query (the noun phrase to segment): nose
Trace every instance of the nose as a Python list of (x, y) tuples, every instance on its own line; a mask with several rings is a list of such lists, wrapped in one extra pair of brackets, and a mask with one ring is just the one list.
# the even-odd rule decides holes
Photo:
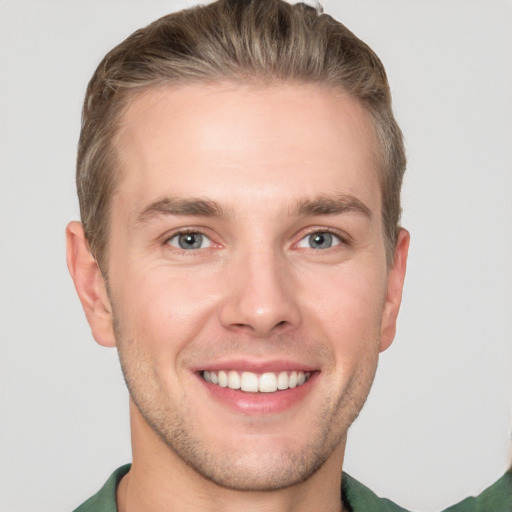
[(301, 322), (301, 313), (296, 299), (297, 295), (292, 270), (285, 257), (277, 255), (272, 250), (250, 254), (240, 255), (236, 262), (232, 261), (227, 270), (225, 297), (220, 314), (220, 319), (223, 326), (231, 331), (247, 333), (252, 336), (261, 338), (288, 331), (297, 328)]

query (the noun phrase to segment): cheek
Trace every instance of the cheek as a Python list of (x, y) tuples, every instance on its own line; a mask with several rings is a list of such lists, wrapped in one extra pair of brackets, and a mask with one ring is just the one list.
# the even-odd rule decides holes
[(316, 318), (315, 324), (324, 330), (324, 335), (332, 342), (336, 349), (359, 352), (364, 350), (370, 342), (377, 345), (383, 309), (386, 286), (386, 279), (380, 271), (368, 271), (368, 266), (361, 270), (355, 266), (340, 268), (323, 276), (321, 280), (317, 279), (315, 287), (309, 286), (303, 287), (302, 300), (304, 306), (311, 316)]
[(167, 348), (173, 346), (173, 352), (177, 352), (193, 338), (211, 315), (215, 302), (215, 294), (204, 277), (188, 272), (172, 272), (170, 268), (154, 269), (145, 268), (142, 272), (129, 271), (130, 279), (119, 279), (119, 285), (115, 288), (114, 305), (125, 334), (134, 339), (143, 340), (145, 344)]

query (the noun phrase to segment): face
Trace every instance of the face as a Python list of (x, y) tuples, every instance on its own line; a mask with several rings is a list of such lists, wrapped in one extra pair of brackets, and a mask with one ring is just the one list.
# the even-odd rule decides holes
[(394, 266), (387, 269), (382, 225), (376, 141), (370, 118), (358, 102), (341, 91), (310, 85), (278, 85), (261, 88), (245, 85), (219, 84), (153, 88), (135, 99), (125, 113), (116, 146), (121, 159), (121, 178), (112, 203), (108, 261), (109, 293), (89, 308), (88, 316), (95, 338), (104, 345), (116, 343), (134, 407), (134, 443), (141, 445), (152, 436), (163, 440), (176, 464), (189, 467), (216, 484), (233, 489), (271, 490), (302, 482), (334, 458), (341, 461), (347, 429), (363, 405), (372, 382), (379, 352), (391, 344), (401, 295), (408, 235), (400, 234)]

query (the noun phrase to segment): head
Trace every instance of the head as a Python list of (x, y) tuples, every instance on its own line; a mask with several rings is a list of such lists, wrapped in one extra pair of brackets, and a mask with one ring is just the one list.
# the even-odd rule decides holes
[(102, 270), (106, 275), (111, 201), (116, 189), (121, 167), (120, 156), (115, 150), (115, 141), (122, 115), (131, 101), (146, 90), (166, 84), (175, 85), (224, 81), (261, 84), (282, 83), (306, 83), (343, 90), (358, 100), (371, 116), (378, 142), (379, 176), (382, 199), (383, 230), (388, 264), (392, 261), (401, 212), (400, 191), (406, 162), (402, 134), (393, 116), (390, 91), (383, 65), (375, 53), (343, 25), (320, 11), (304, 4), (291, 5), (282, 0), (252, 1), (221, 0), (212, 4), (170, 14), (137, 31), (106, 55), (99, 65), (88, 86), (84, 104), (77, 162), (77, 184), (81, 218), (90, 247)]
[(308, 481), (328, 468), (334, 478), (339, 474), (347, 430), (366, 400), (380, 354), (393, 340), (405, 271), (408, 237), (398, 226), (400, 185), (404, 162), (400, 132), (393, 119), (385, 73), (375, 54), (339, 23), (309, 7), (271, 0), (254, 2), (224, 1), (165, 17), (133, 35), (105, 57), (88, 87), (79, 152), (78, 183), (84, 231), (75, 223), (68, 228), (68, 263), (95, 338), (102, 345), (117, 347), (131, 398), (134, 462), (143, 459), (145, 467), (161, 468), (164, 459), (180, 470), (173, 478), (196, 477), (229, 489), (270, 491)]

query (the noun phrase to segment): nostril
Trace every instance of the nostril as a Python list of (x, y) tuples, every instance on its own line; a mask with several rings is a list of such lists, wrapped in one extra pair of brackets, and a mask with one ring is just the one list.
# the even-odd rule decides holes
[(229, 329), (235, 332), (239, 332), (252, 331), (254, 330), (250, 325), (242, 323), (234, 323), (229, 326)]
[(250, 333), (258, 333), (261, 335), (266, 336), (274, 332), (280, 331), (290, 325), (289, 321), (283, 320), (270, 327), (268, 325), (265, 327), (242, 323), (233, 323), (228, 328), (234, 332), (243, 333), (245, 332)]

